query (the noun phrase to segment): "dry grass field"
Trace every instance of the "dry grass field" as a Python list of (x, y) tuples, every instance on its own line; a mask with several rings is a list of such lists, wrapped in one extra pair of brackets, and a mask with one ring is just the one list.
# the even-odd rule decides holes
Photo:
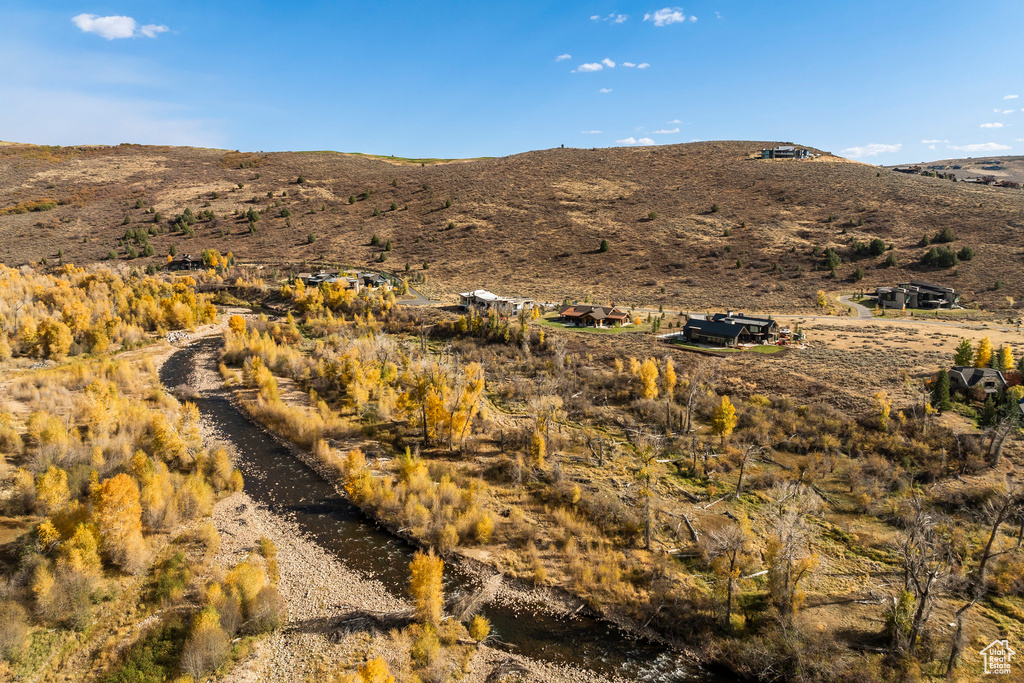
[[(810, 311), (816, 290), (853, 290), (914, 277), (951, 285), (964, 293), (964, 300), (993, 309), (1008, 308), (1007, 295), (1021, 299), (1024, 192), (901, 174), (826, 155), (810, 161), (757, 160), (751, 156), (770, 142), (707, 142), (646, 148), (553, 149), (500, 158), (461, 161), (393, 159), (325, 152), (250, 154), (204, 149), (136, 146), (56, 148), (15, 145), (0, 146), (0, 258), (8, 265), (59, 259), (82, 262), (105, 259), (113, 248), (124, 262), (126, 249), (117, 243), (128, 229), (152, 229), (153, 257), (130, 261), (132, 266), (163, 263), (172, 245), (181, 253), (197, 254), (207, 247), (234, 253), (238, 261), (299, 270), (339, 264), (376, 267), (426, 278), (422, 291), (445, 298), (474, 287), (558, 302), (565, 297), (692, 310), (723, 306), (765, 311)], [(948, 269), (921, 268), (919, 241), (946, 226), (957, 233), (953, 248), (972, 247), (975, 258)], [(885, 268), (886, 256), (856, 256), (854, 246), (877, 238), (892, 246), (898, 266)], [(170, 221), (187, 208), (215, 215), (194, 224), (194, 239), (172, 229)], [(844, 258), (833, 279), (819, 252), (830, 245)], [(381, 264), (381, 247), (370, 245), (374, 235), (394, 246)], [(252, 233), (243, 214), (251, 209), (262, 213)], [(597, 252), (602, 239), (609, 241), (608, 253)], [(863, 268), (863, 280), (853, 282), (856, 269)]]

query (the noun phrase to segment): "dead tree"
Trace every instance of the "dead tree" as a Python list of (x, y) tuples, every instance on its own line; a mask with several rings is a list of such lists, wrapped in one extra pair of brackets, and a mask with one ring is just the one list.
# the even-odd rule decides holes
[(960, 658), (964, 643), (964, 625), (971, 607), (985, 596), (987, 589), (987, 573), (990, 561), (1001, 555), (1016, 551), (1019, 545), (998, 551), (995, 547), (1000, 528), (1005, 522), (1024, 512), (1024, 488), (1019, 483), (997, 499), (988, 503), (985, 507), (984, 514), (988, 521), (989, 535), (976, 569), (971, 573), (968, 591), (969, 601), (955, 613), (956, 625), (946, 672), (947, 677), (952, 677)]
[(916, 650), (921, 632), (932, 611), (935, 594), (949, 575), (951, 557), (948, 543), (937, 530), (937, 517), (927, 509), (919, 497), (913, 495), (904, 514), (904, 531), (898, 549), (903, 567), (903, 592), (912, 597), (912, 602), (908, 605), (909, 613), (902, 613), (903, 600), (895, 597), (891, 617), (890, 648), (892, 652), (912, 656)]
[(707, 533), (703, 547), (705, 556), (719, 574), (724, 576), (726, 583), (726, 599), (724, 625), (726, 629), (730, 628), (735, 584), (751, 559), (751, 536), (748, 530), (735, 523), (731, 523)]
[(988, 463), (993, 467), (998, 466), (1001, 460), (1004, 444), (1008, 437), (1015, 433), (1020, 424), (1020, 413), (1016, 406), (1013, 406), (1010, 413), (1001, 419), (989, 432), (990, 438), (986, 456)]

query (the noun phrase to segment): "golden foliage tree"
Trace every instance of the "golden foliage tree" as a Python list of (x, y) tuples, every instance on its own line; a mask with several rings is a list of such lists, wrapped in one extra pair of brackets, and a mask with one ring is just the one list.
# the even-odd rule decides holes
[(142, 567), (145, 550), (141, 524), (142, 508), (140, 502), (140, 492), (135, 480), (127, 474), (121, 473), (103, 482), (99, 488), (94, 515), (100, 539), (100, 546), (103, 553), (112, 563), (131, 573), (139, 571)]
[(666, 357), (665, 362), (664, 370), (662, 374), (662, 388), (665, 394), (670, 398), (672, 397), (678, 380), (673, 361), (671, 357)]
[(641, 394), (644, 398), (649, 399), (657, 398), (658, 392), (658, 368), (656, 363), (653, 358), (649, 358), (641, 364), (638, 375), (641, 385)]
[(36, 500), (37, 506), (43, 514), (51, 514), (61, 509), (70, 500), (67, 472), (60, 468), (51, 465), (47, 470), (39, 475), (36, 480)]
[(410, 564), (410, 584), (409, 591), (414, 603), (417, 619), (422, 623), (436, 627), (441, 624), (443, 604), (443, 586), (442, 582), (444, 561), (431, 550), (427, 554), (417, 550)]
[(986, 368), (991, 365), (993, 354), (993, 348), (990, 338), (987, 336), (980, 340), (975, 351), (974, 360), (974, 367), (979, 368)]
[(737, 421), (736, 411), (734, 406), (728, 396), (722, 396), (720, 404), (715, 408), (712, 419), (712, 429), (715, 434), (721, 437), (723, 443), (731, 434), (735, 428)]
[(891, 412), (891, 403), (886, 392), (883, 390), (876, 393), (873, 397), (875, 410), (880, 431), (887, 431)]
[(233, 334), (241, 336), (246, 333), (246, 323), (244, 318), (240, 315), (234, 313), (229, 319), (228, 323), (229, 331)]
[(539, 428), (535, 428), (531, 436), (530, 445), (530, 454), (534, 464), (540, 468), (544, 467), (546, 459), (546, 443), (544, 437)]

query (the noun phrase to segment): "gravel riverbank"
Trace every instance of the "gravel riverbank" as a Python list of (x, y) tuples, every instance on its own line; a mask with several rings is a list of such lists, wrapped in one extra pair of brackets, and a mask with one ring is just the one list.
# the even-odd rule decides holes
[[(408, 607), (404, 600), (390, 592), (380, 581), (349, 568), (342, 560), (305, 536), (287, 515), (257, 505), (243, 490), (217, 503), (212, 519), (223, 540), (217, 562), (224, 569), (240, 561), (257, 547), (259, 539), (265, 535), (277, 545), (280, 576), (279, 590), (289, 606), (288, 625), (255, 645), (252, 654), (223, 679), (232, 683), (302, 683), (321, 680), (323, 672), (341, 663), (357, 664), (378, 654), (393, 662), (401, 659), (390, 639), (382, 635), (338, 632), (337, 621), (354, 610), (388, 613)], [(476, 683), (504, 680), (500, 672), (518, 672), (511, 680), (562, 683), (585, 681), (599, 683), (623, 680), (576, 667), (535, 660), (482, 645), (478, 647), (461, 680)], [(553, 594), (541, 596), (504, 581), (493, 600), (522, 606), (524, 618), (539, 604), (546, 604), (550, 612), (565, 614), (578, 608), (567, 596)], [(217, 393), (228, 396), (217, 371), (214, 357), (197, 357), (188, 382), (190, 389), (207, 396)], [(216, 426), (205, 420), (201, 427), (206, 439), (225, 440)], [(155, 363), (162, 365), (176, 348), (156, 353)], [(200, 337), (218, 333), (219, 329), (213, 327)], [(479, 566), (478, 571), (487, 574), (489, 570)]]

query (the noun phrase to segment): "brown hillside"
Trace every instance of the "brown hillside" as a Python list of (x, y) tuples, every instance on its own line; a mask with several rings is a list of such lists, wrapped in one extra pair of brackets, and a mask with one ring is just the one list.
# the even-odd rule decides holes
[[(414, 275), (428, 262), (426, 293), (447, 296), (474, 287), (553, 300), (590, 294), (597, 300), (697, 309), (726, 306), (778, 311), (812, 306), (815, 290), (857, 289), (909, 278), (948, 283), (986, 306), (1003, 307), (1007, 295), (1021, 298), (1024, 192), (901, 174), (828, 156), (809, 161), (757, 160), (751, 156), (768, 142), (708, 142), (644, 148), (555, 149), (455, 164), (398, 165), (370, 157), (325, 152), (250, 154), (204, 149), (136, 146), (57, 148), (12, 145), (0, 148), (0, 258), (9, 265), (58, 257), (77, 262), (103, 259), (113, 249), (126, 230), (154, 225), (150, 206), (164, 217), (150, 241), (157, 255), (131, 264), (163, 263), (172, 243), (180, 253), (197, 254), (207, 247), (233, 252), (239, 260), (301, 269), (340, 264), (371, 266), (381, 251), (369, 244), (373, 235), (394, 245), (381, 268), (400, 272), (408, 262)], [(919, 240), (947, 225), (956, 231), (955, 249), (971, 245), (977, 256), (951, 269), (921, 269)], [(900, 267), (883, 268), (885, 256), (855, 258), (851, 245), (877, 237), (892, 245)], [(169, 220), (186, 209), (214, 212), (216, 220), (196, 223), (194, 239), (171, 231)], [(833, 281), (812, 249), (834, 246), (845, 259)], [(250, 209), (264, 210), (254, 235), (241, 215)], [(855, 284), (850, 279), (857, 265), (865, 269), (864, 280)], [(609, 240), (609, 253), (597, 253), (601, 239)]]

